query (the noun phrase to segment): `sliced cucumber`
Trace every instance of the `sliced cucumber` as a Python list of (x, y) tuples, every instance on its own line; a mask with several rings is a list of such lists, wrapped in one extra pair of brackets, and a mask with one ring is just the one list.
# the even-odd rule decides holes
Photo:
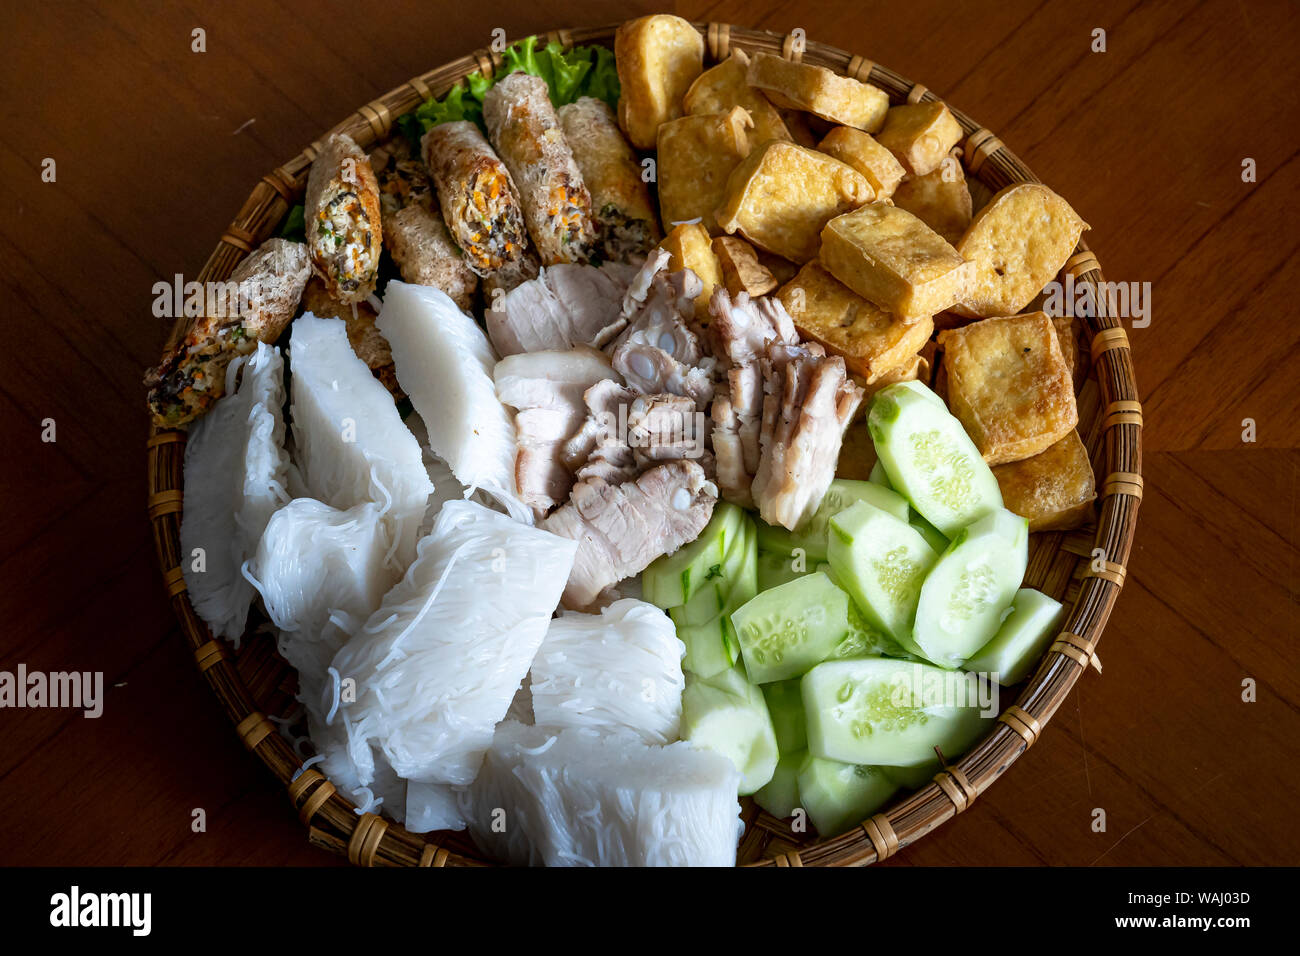
[(828, 838), (839, 834), (861, 823), (887, 802), (899, 787), (878, 767), (845, 763), (821, 758), (808, 754), (798, 773), (799, 800), (820, 835)]
[(875, 446), (892, 488), (909, 500), (912, 506), (945, 536), (955, 535), (957, 531), (1003, 504), (997, 480), (958, 420), (947, 411), (928, 388), (910, 383), (897, 383), (879, 391), (873, 401), (868, 421)]
[(816, 572), (759, 594), (731, 614), (731, 618), (750, 680), (758, 684), (798, 677), (833, 653), (848, 632), (848, 596), (823, 573)]
[(892, 491), (893, 489), (889, 482), (888, 476), (881, 462), (877, 459), (870, 472), (868, 478), (869, 482), (879, 485)]
[(724, 559), (733, 543), (739, 536), (746, 517), (744, 510), (731, 502), (719, 501), (710, 520), (697, 538), (670, 555), (662, 556), (650, 564), (642, 574), (643, 597), (648, 602), (665, 609), (685, 605), (707, 580), (720, 573)]
[(762, 688), (774, 729), (779, 750), (783, 754), (804, 750), (806, 746), (805, 718), (799, 680), (795, 679), (765, 684)]
[(778, 819), (785, 819), (791, 816), (798, 805), (798, 774), (806, 756), (804, 751), (800, 750), (782, 754), (770, 781), (754, 794), (755, 803)]
[(692, 597), (685, 606), (669, 609), (668, 613), (677, 627), (677, 634), (687, 647), (682, 668), (701, 677), (711, 677), (735, 665), (739, 659), (740, 649), (730, 617), (731, 613), (757, 594), (757, 552), (754, 522), (742, 513), (740, 528), (717, 571)]
[(916, 767), (881, 767), (882, 772), (899, 787), (908, 790), (916, 790), (928, 784), (943, 767), (937, 757), (933, 761)]
[(993, 638), (1012, 604), (1026, 571), (1028, 556), (1028, 520), (1001, 508), (960, 530), (926, 577), (918, 601), (911, 642), (927, 660), (944, 667), (957, 668)]
[(923, 517), (913, 509), (909, 513), (908, 522), (926, 541), (937, 553), (941, 553), (947, 549), (949, 541), (943, 534)]
[[(850, 598), (848, 609), (849, 630), (844, 639), (828, 659), (844, 659), (858, 657), (883, 655), (918, 660), (901, 645), (867, 620), (858, 607), (856, 601)], [(817, 570), (827, 574), (831, 581), (847, 593), (842, 582), (838, 579), (829, 563), (822, 563), (817, 566)]]
[(912, 393), (931, 402), (940, 408), (947, 410), (946, 404), (940, 396), (927, 386), (914, 379), (896, 383), (891, 387)]
[(869, 623), (909, 650), (911, 627), (923, 581), (938, 556), (920, 534), (905, 522), (863, 501), (832, 518), (829, 559), (837, 580), (848, 592)]
[(707, 680), (688, 675), (682, 699), (681, 737), (696, 746), (722, 754), (732, 761), (741, 775), (739, 795), (752, 794), (771, 780), (777, 766), (778, 754), (775, 734), (762, 691), (748, 681), (741, 670), (732, 667)]
[(796, 549), (801, 549), (809, 564), (825, 559), (827, 555), (828, 522), (837, 514), (860, 501), (866, 501), (906, 522), (908, 513), (908, 504), (902, 496), (888, 488), (866, 481), (846, 479), (834, 479), (819, 507), (803, 528), (798, 533), (759, 522), (759, 546), (765, 550), (794, 555)]
[(1005, 619), (994, 637), (962, 666), (967, 671), (992, 674), (1002, 684), (1008, 686), (1018, 683), (1028, 675), (1060, 628), (1064, 613), (1063, 604), (1035, 589), (1023, 588), (1016, 592), (1010, 615)]
[(962, 752), (985, 725), (974, 677), (918, 663), (878, 658), (827, 661), (810, 670), (801, 681), (809, 752), (822, 758), (879, 766), (920, 766), (936, 758), (933, 749), (937, 744), (946, 756)]
[[(760, 550), (757, 559), (757, 585), (760, 592), (765, 591), (813, 572), (813, 563), (802, 557), (797, 557), (781, 552), (768, 552)], [(797, 567), (804, 570), (796, 570)]]

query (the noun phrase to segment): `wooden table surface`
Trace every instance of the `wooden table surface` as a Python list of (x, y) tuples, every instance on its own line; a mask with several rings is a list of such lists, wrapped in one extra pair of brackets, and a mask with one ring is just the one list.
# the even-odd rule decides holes
[[(1031, 0), (816, 3), (725, 0), (677, 4), (681, 16), (790, 32), (855, 51), (920, 81), (991, 128), (1092, 224), (1088, 238), (1110, 280), (1152, 283), (1151, 326), (1129, 331), (1145, 415), (1145, 495), (1127, 583), (1099, 648), (1106, 672), (1085, 674), (1040, 741), (970, 810), (902, 854), (896, 864), (1300, 864), (1295, 798), (1300, 792), (1296, 513), (1300, 408), (1297, 229), (1300, 9), (1288, 0), (1067, 4)], [(350, 4), (341, 0), (161, 4), (63, 2), (12, 7), (0, 45), (3, 320), (11, 343), (0, 352), (0, 447), (4, 448), (0, 521), (0, 669), (104, 671), (106, 704), (99, 720), (56, 709), (0, 711), (0, 864), (334, 864), (308, 845), (279, 785), (242, 747), (200, 678), (165, 601), (145, 513), (143, 369), (156, 360), (166, 329), (150, 312), (154, 282), (197, 272), (254, 183), (351, 110), (434, 65), (486, 44), (495, 26), (515, 37), (554, 27), (607, 23), (653, 9), (650, 4), (571, 2), (562, 25), (540, 4)], [(191, 30), (206, 30), (206, 53), (191, 52)], [(207, 832), (191, 832), (194, 809), (206, 811)], [(1106, 52), (1092, 52), (1094, 28), (1106, 30)], [(55, 419), (56, 442), (41, 441), (43, 420)], [(1256, 161), (1256, 182), (1242, 182), (1244, 159)], [(41, 180), (44, 159), (55, 160), (55, 182)], [(1243, 442), (1243, 419), (1255, 421), (1256, 441)], [(1255, 681), (1257, 701), (1242, 701), (1244, 680)]]

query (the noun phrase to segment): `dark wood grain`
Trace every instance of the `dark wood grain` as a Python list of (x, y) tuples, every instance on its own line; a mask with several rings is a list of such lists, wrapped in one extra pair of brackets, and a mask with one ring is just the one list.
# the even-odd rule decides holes
[[(1105, 674), (1087, 673), (1039, 742), (972, 808), (886, 865), (1300, 863), (1300, 832), (1293, 824), (1300, 728), (1296, 519), (1300, 450), (1295, 309), (1300, 92), (1291, 61), (1300, 37), (1293, 3), (999, 3), (723, 3), (678, 3), (680, 15), (806, 35), (868, 56), (920, 81), (987, 125), (1081, 212), (1109, 279), (1153, 283), (1152, 325), (1129, 331), (1145, 413), (1145, 495), (1128, 580), (1100, 647)], [(335, 864), (308, 844), (281, 791), (241, 746), (197, 675), (165, 603), (144, 514), (142, 370), (154, 360), (167, 330), (149, 311), (154, 281), (195, 273), (255, 181), (357, 106), (433, 65), (485, 44), (494, 26), (514, 36), (558, 26), (608, 23), (652, 9), (652, 4), (568, 3), (561, 24), (545, 5), (376, 4), (348, 31), (330, 27), (359, 9), (350, 3), (29, 3), (10, 13), (0, 44), (0, 176), (9, 196), (0, 231), (7, 348), (0, 351), (0, 442), (5, 450), (0, 522), (0, 668), (103, 670), (107, 704), (98, 721), (57, 710), (0, 711), (0, 863), (185, 864)], [(1107, 53), (1089, 51), (1094, 27), (1107, 29)], [(207, 30), (207, 53), (190, 52), (193, 28)], [(1241, 182), (1243, 158), (1257, 160), (1258, 182)], [(39, 441), (44, 418), (57, 421), (57, 443)], [(57, 161), (57, 183), (40, 181), (44, 158)], [(1243, 679), (1257, 681), (1258, 702), (1241, 702)], [(1242, 419), (1255, 419), (1258, 441), (1242, 443)], [(207, 833), (191, 832), (193, 809), (206, 810)], [(1096, 808), (1107, 811), (1106, 831), (1091, 828)]]

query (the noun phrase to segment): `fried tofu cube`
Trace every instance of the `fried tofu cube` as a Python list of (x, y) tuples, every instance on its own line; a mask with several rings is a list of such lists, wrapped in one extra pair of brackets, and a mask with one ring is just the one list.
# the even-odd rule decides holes
[(879, 143), (891, 151), (912, 176), (924, 176), (936, 170), (961, 139), (963, 134), (959, 123), (943, 103), (935, 101), (897, 106), (888, 110), (883, 127), (877, 137)]
[(932, 333), (933, 327), (929, 317), (911, 323), (881, 309), (837, 280), (815, 259), (803, 267), (793, 280), (781, 288), (778, 295), (801, 335), (821, 343), (829, 353), (843, 356), (848, 369), (870, 385), (887, 373), (913, 363)]
[(1087, 450), (1075, 429), (1039, 454), (1024, 460), (997, 466), (992, 469), (1001, 491), (1005, 508), (1028, 519), (1030, 532), (1074, 529), (1087, 524), (1093, 517), (1093, 503), (1095, 499), (1095, 479)]
[(849, 165), (864, 175), (873, 186), (876, 201), (891, 197), (907, 172), (893, 154), (868, 133), (848, 126), (838, 126), (827, 134), (818, 145), (818, 149)]
[(920, 381), (928, 385), (929, 371), (930, 365), (922, 355), (913, 355), (903, 365), (883, 372), (873, 381), (869, 381), (865, 378), (856, 374), (852, 376), (855, 383), (863, 390), (864, 397), (857, 416), (866, 419), (872, 397), (887, 386), (906, 381)]
[(867, 179), (846, 164), (817, 151), (787, 142), (773, 141), (749, 154), (730, 174), (724, 201), (716, 213), (717, 223), (726, 234), (742, 233), (750, 242), (802, 265), (817, 256), (822, 229), (832, 219), (871, 200), (874, 194)]
[(810, 114), (798, 109), (783, 109), (779, 111), (785, 125), (790, 133), (792, 141), (801, 146), (809, 148), (815, 148), (819, 137), (810, 124)]
[(1081, 367), (1074, 319), (1071, 315), (1064, 316), (1053, 316), (1052, 320), (1065, 363), (1077, 390), (1080, 384)]
[(643, 150), (654, 149), (660, 124), (683, 115), (682, 101), (685, 93), (703, 70), (703, 38), (688, 20), (669, 15), (653, 15), (626, 21), (616, 30), (614, 47), (620, 88), (618, 111), (619, 125), (633, 146)]
[(881, 129), (889, 108), (888, 95), (881, 89), (835, 73), (823, 67), (793, 62), (771, 54), (757, 52), (750, 63), (747, 77), (749, 85), (759, 88), (779, 108), (803, 110), (828, 121), (872, 132)]
[(762, 265), (753, 246), (742, 239), (730, 236), (720, 236), (713, 239), (712, 247), (720, 266), (724, 284), (728, 292), (733, 298), (742, 291), (753, 297), (765, 295), (778, 287), (778, 282), (771, 272)]
[(1023, 460), (1046, 450), (1077, 426), (1078, 416), (1072, 379), (1063, 357), (1052, 320), (1045, 312), (988, 319), (939, 334), (938, 342), (944, 353), (948, 405), (990, 465)]
[(675, 272), (689, 267), (703, 282), (703, 290), (695, 302), (696, 319), (707, 324), (708, 318), (708, 303), (715, 286), (723, 282), (720, 264), (713, 251), (709, 234), (701, 223), (688, 223), (672, 228), (659, 245), (670, 253), (669, 272)]
[(963, 256), (974, 263), (974, 275), (962, 299), (954, 308), (959, 314), (974, 317), (1010, 316), (1022, 310), (1064, 266), (1087, 226), (1066, 201), (1041, 183), (1018, 183), (999, 191), (976, 215), (956, 247)]
[(749, 86), (747, 80), (749, 58), (742, 49), (736, 48), (727, 59), (705, 71), (694, 81), (684, 96), (683, 107), (687, 114), (727, 113), (738, 106), (749, 113), (753, 126), (749, 139), (751, 149), (771, 140), (788, 140), (792, 138), (776, 107), (757, 89)]
[(886, 311), (915, 320), (948, 309), (959, 300), (969, 274), (969, 265), (953, 247), (911, 213), (889, 204), (874, 203), (830, 220), (822, 232), (821, 263), (841, 282)]
[(900, 184), (893, 195), (893, 203), (916, 216), (951, 244), (956, 244), (962, 237), (972, 221), (972, 200), (961, 165), (955, 156), (950, 155), (933, 171), (925, 175), (912, 177)]
[(736, 107), (726, 113), (689, 115), (660, 125), (657, 137), (658, 188), (662, 223), (668, 230), (680, 223), (698, 219), (712, 235), (719, 232), (714, 214), (724, 197), (730, 173), (749, 151), (747, 131), (753, 124), (744, 108)]

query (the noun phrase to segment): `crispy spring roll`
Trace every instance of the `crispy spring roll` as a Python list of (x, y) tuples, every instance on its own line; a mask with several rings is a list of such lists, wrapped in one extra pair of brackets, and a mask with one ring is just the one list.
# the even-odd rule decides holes
[(404, 280), (410, 283), (436, 287), (447, 293), (462, 310), (470, 309), (478, 280), (451, 239), (437, 206), (428, 174), (421, 162), (411, 159), (402, 142), (395, 141), (391, 146), (374, 151), (370, 159), (379, 180), (383, 230), (389, 251)]
[(477, 275), (485, 277), (523, 257), (528, 246), (523, 214), (510, 173), (475, 124), (467, 121), (452, 121), (433, 126), (422, 138), (422, 154), (436, 190), (444, 221), (454, 241), (460, 246), (470, 267)]
[(591, 198), (550, 99), (547, 83), (540, 77), (515, 72), (498, 81), (484, 96), (484, 117), (492, 143), (514, 179), (524, 213), (524, 219), (542, 265), (586, 262), (590, 257), (595, 236)]
[(613, 112), (603, 101), (590, 97), (583, 97), (558, 109), (559, 121), (589, 193), (596, 230), (596, 248), (606, 260), (625, 262), (632, 258), (646, 255), (662, 236), (641, 168), (632, 149), (619, 128)]
[(145, 385), (149, 388), (148, 401), (155, 425), (172, 429), (200, 417), (224, 394), (226, 370), (231, 358), (254, 351), (258, 342), (274, 343), (293, 317), (311, 271), (306, 245), (276, 237), (262, 244), (239, 263), (222, 289), (222, 302), (209, 297), (204, 314), (195, 318), (182, 340), (164, 355), (160, 364), (146, 374)]
[(325, 280), (329, 293), (343, 303), (362, 301), (374, 291), (382, 247), (382, 232), (378, 185), (368, 158), (351, 138), (342, 133), (330, 136), (312, 164), (307, 183), (304, 211), (308, 249), (315, 269)]

